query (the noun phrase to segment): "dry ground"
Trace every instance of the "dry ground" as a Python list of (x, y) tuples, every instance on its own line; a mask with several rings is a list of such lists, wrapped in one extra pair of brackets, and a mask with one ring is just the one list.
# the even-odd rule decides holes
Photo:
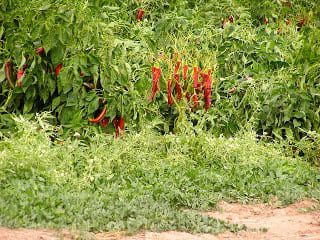
[(48, 230), (14, 229), (9, 229), (0, 227), (0, 240), (57, 240), (62, 239), (66, 240), (75, 239), (81, 240), (86, 239), (109, 240), (198, 240), (239, 239), (246, 239), (299, 240), (320, 240), (320, 206), (315, 202), (307, 200), (293, 204), (285, 208), (278, 208), (267, 206), (262, 204), (252, 205), (244, 205), (232, 203), (221, 202), (219, 211), (204, 212), (203, 214), (207, 214), (213, 217), (229, 221), (233, 223), (244, 224), (254, 229), (266, 228), (267, 232), (255, 232), (245, 231), (235, 234), (228, 232), (217, 235), (203, 234), (192, 234), (181, 232), (166, 232), (160, 233), (148, 232), (131, 236), (125, 236), (121, 233), (80, 233), (64, 231), (60, 232)]

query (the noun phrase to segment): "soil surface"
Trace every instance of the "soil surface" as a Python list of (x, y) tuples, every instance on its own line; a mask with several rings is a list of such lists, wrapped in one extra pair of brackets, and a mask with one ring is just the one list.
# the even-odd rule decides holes
[(237, 234), (229, 232), (222, 233), (218, 235), (204, 234), (192, 234), (181, 232), (174, 232), (170, 231), (161, 233), (149, 232), (132, 236), (124, 236), (123, 232), (111, 233), (83, 233), (79, 232), (43, 230), (25, 229), (11, 229), (0, 227), (0, 240), (58, 240), (62, 239), (67, 240), (75, 239), (80, 240), (88, 239), (107, 240), (196, 240), (241, 239), (246, 239), (299, 240), (320, 240), (320, 206), (315, 202), (306, 200), (294, 204), (284, 208), (279, 208), (268, 206), (262, 204), (250, 205), (246, 205), (222, 202), (220, 204), (220, 211), (202, 212), (202, 214), (207, 214), (215, 218), (226, 220), (233, 223), (244, 224), (250, 228), (263, 229), (267, 231), (250, 232), (252, 231), (242, 231)]

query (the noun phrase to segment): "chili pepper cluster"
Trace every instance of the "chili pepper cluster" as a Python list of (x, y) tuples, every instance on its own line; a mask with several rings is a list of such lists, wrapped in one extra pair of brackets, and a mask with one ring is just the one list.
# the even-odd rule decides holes
[[(202, 96), (204, 101), (204, 106), (206, 111), (210, 108), (212, 100), (211, 94), (212, 86), (211, 69), (208, 70), (207, 73), (201, 71), (200, 67), (193, 67), (193, 74), (192, 78), (188, 79), (188, 71), (189, 67), (186, 63), (183, 67), (183, 77), (181, 82), (179, 70), (181, 65), (181, 61), (177, 61), (173, 72), (171, 72), (170, 76), (167, 81), (167, 89), (168, 105), (169, 107), (174, 104), (178, 104), (184, 96), (189, 104), (192, 98), (193, 106), (192, 111), (198, 108), (199, 104), (199, 99), (200, 101)], [(161, 89), (158, 87), (161, 74), (161, 69), (156, 67), (152, 67), (152, 72), (153, 80), (152, 91), (151, 95), (148, 99), (150, 102), (154, 97), (157, 91)], [(176, 60), (178, 55), (179, 54), (175, 53), (174, 58), (170, 61), (175, 62)], [(173, 90), (175, 89), (176, 97), (173, 96)], [(199, 76), (201, 76), (201, 81), (199, 81)], [(174, 84), (174, 89), (173, 89), (172, 85)], [(200, 93), (203, 92), (203, 94)]]
[[(113, 120), (112, 122), (115, 128), (116, 132), (115, 138), (118, 138), (119, 136), (123, 137), (124, 133), (124, 126), (125, 122), (124, 121), (124, 117), (118, 116), (116, 116)], [(105, 117), (106, 111), (107, 110), (106, 106), (105, 106), (97, 118), (91, 119), (89, 119), (89, 121), (94, 123), (98, 123), (98, 125), (102, 124), (102, 127), (106, 127), (109, 123), (109, 118), (107, 117)], [(109, 132), (106, 133), (109, 134)]]
[[(8, 82), (11, 88), (14, 88), (15, 85), (12, 78), (13, 72), (13, 68), (12, 64), (10, 60), (7, 60), (5, 64), (5, 75)], [(26, 72), (25, 72), (28, 68), (29, 67), (28, 62), (29, 56), (28, 54), (25, 58), (25, 61), (22, 67), (24, 69), (22, 70), (18, 70), (17, 75), (17, 77), (16, 86), (20, 87), (22, 84), (23, 77)], [(62, 68), (63, 64), (61, 61), (60, 63), (55, 69), (56, 76), (58, 76)], [(39, 47), (35, 52), (36, 54), (41, 56), (44, 52), (44, 48), (43, 47)], [(50, 70), (49, 68), (49, 72), (52, 72), (51, 68)]]

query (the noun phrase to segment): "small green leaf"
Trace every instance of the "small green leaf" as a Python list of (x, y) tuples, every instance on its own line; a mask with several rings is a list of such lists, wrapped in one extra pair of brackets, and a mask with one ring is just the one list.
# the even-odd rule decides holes
[(294, 127), (297, 128), (295, 127), (300, 127), (301, 126), (301, 122), (295, 119), (294, 118), (293, 123)]
[(49, 9), (51, 6), (51, 4), (45, 3), (47, 4), (39, 8), (40, 11), (44, 11)]
[(99, 99), (97, 96), (94, 100), (89, 103), (88, 108), (88, 114), (94, 113), (99, 107)]

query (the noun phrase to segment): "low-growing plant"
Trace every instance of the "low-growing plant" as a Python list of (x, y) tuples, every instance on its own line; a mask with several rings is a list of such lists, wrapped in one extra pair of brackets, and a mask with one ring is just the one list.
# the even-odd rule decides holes
[(149, 127), (139, 133), (132, 132), (124, 135), (123, 139), (115, 139), (111, 136), (88, 131), (62, 140), (59, 130), (40, 117), (38, 122), (29, 121), (22, 118), (16, 118), (17, 132), (12, 132), (10, 138), (4, 136), (0, 143), (0, 218), (3, 226), (22, 227), (36, 227), (73, 228), (90, 231), (105, 231), (128, 230), (132, 232), (149, 229), (155, 231), (176, 230), (192, 232), (205, 232), (216, 233), (227, 230), (237, 231), (239, 227), (198, 214), (195, 210), (207, 210), (215, 208), (220, 200), (234, 201), (247, 203), (261, 201), (267, 203), (276, 196), (282, 206), (307, 197), (319, 200), (320, 195), (319, 188), (320, 173), (318, 169), (312, 167), (298, 156), (294, 158), (284, 156), (282, 145), (256, 141), (256, 135), (252, 132), (239, 134), (237, 138), (216, 137), (200, 130), (195, 134), (160, 135)]

